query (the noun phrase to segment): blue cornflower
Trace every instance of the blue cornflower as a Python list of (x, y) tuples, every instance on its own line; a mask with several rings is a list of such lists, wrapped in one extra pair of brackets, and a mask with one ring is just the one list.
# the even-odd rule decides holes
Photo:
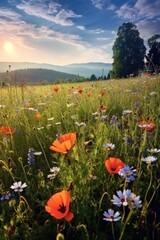
[(2, 202), (7, 201), (11, 200), (10, 199), (15, 197), (15, 193), (14, 193), (7, 192), (3, 194), (0, 199)]
[(119, 221), (121, 218), (120, 213), (117, 211), (115, 214), (114, 211), (115, 210), (109, 209), (108, 212), (104, 211), (103, 216), (104, 216), (103, 220), (112, 222), (115, 221)]
[(27, 158), (29, 166), (30, 165), (34, 165), (35, 163), (35, 157), (34, 152), (35, 154), (34, 148), (29, 148), (28, 152), (27, 156), (28, 154), (28, 158)]
[(123, 192), (121, 191), (117, 191), (118, 198), (116, 195), (113, 195), (113, 199), (111, 200), (113, 204), (118, 206), (119, 208), (121, 205), (126, 206), (128, 205), (128, 200), (127, 200), (130, 194), (131, 194), (131, 190), (125, 190), (124, 188)]
[(130, 189), (125, 190), (124, 188), (123, 192), (121, 191), (117, 191), (118, 198), (116, 195), (113, 195), (113, 199), (111, 200), (113, 204), (118, 206), (119, 207), (123, 205), (124, 206), (128, 206), (134, 208), (136, 207), (139, 208), (142, 206), (142, 201), (140, 200), (140, 196), (137, 196), (133, 193), (132, 193)]
[(117, 173), (121, 176), (124, 177), (125, 181), (126, 179), (126, 182), (130, 182), (135, 180), (136, 173), (136, 169), (133, 169), (133, 167), (129, 167), (128, 165), (125, 165), (124, 168), (120, 169), (121, 170)]

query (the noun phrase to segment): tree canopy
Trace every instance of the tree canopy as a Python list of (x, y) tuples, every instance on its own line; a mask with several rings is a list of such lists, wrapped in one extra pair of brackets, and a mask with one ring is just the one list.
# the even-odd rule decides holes
[(149, 48), (149, 52), (146, 57), (147, 61), (146, 65), (147, 65), (148, 70), (151, 72), (157, 72), (158, 68), (160, 68), (160, 34), (157, 34), (148, 39), (148, 42), (147, 42), (150, 49)]
[(136, 25), (135, 25), (131, 23), (124, 23), (123, 25), (119, 27), (117, 34), (117, 37), (114, 43), (113, 48), (113, 69), (111, 72), (111, 77), (116, 78), (124, 78), (131, 74), (137, 75), (139, 71), (143, 69), (144, 65), (144, 58), (146, 50), (146, 47), (144, 46), (144, 42), (142, 38), (140, 38), (138, 29), (137, 29)]

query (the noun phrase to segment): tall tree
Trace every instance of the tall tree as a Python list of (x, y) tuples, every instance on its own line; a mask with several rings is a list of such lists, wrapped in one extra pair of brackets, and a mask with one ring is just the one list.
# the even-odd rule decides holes
[(160, 34), (157, 34), (148, 39), (148, 42), (147, 42), (150, 49), (149, 48), (149, 52), (146, 57), (147, 61), (146, 65), (147, 65), (149, 71), (152, 72), (157, 72), (158, 68), (160, 68)]
[(115, 78), (119, 78), (126, 77), (131, 74), (137, 75), (139, 71), (143, 69), (144, 65), (144, 58), (146, 50), (143, 39), (139, 37), (139, 32), (135, 24), (129, 23), (124, 23), (123, 25), (119, 27), (116, 40), (115, 41), (113, 47), (113, 69), (111, 72), (111, 77)]

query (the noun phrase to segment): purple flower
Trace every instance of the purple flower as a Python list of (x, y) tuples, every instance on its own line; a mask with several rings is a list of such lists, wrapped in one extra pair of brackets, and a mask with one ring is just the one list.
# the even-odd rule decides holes
[(136, 172), (135, 168), (134, 170), (132, 166), (131, 168), (127, 165), (125, 165), (124, 168), (120, 169), (120, 172), (119, 170), (118, 174), (123, 177), (126, 181), (126, 182), (130, 182), (135, 180), (136, 173), (134, 172)]
[(115, 221), (119, 221), (121, 218), (120, 213), (117, 211), (115, 214), (114, 211), (115, 210), (109, 209), (108, 212), (104, 211), (103, 216), (104, 216), (103, 220), (112, 222)]
[(137, 196), (133, 193), (132, 193), (130, 189), (125, 190), (124, 188), (123, 192), (121, 191), (117, 191), (117, 195), (119, 196), (113, 195), (113, 199), (111, 200), (113, 204), (119, 207), (123, 205), (124, 206), (128, 206), (134, 208), (136, 207), (139, 208), (142, 206), (142, 201), (140, 200), (140, 196)]
[(34, 165), (35, 163), (35, 155), (34, 154), (35, 152), (33, 148), (29, 148), (28, 152), (27, 156), (28, 154), (28, 158), (27, 158), (29, 166), (30, 165)]

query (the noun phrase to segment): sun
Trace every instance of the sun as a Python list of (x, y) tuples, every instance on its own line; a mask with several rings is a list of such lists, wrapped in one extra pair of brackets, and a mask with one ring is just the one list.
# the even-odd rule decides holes
[(7, 41), (7, 42), (4, 43), (4, 48), (6, 53), (8, 54), (12, 54), (14, 50), (14, 47), (12, 43)]

